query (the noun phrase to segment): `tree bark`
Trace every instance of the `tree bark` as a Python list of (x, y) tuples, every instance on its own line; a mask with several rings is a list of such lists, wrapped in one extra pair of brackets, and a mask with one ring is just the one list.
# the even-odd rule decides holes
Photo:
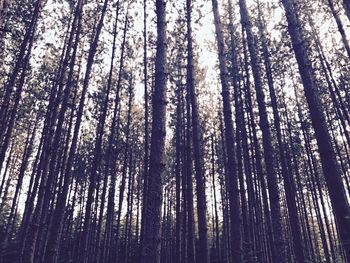
[(284, 150), (282, 136), (281, 120), (279, 115), (274, 81), (272, 73), (272, 68), (268, 46), (268, 41), (265, 36), (266, 32), (264, 23), (263, 19), (261, 15), (260, 6), (259, 9), (259, 27), (262, 44), (262, 49), (269, 90), (274, 119), (274, 124), (276, 131), (276, 135), (277, 139), (279, 156), (280, 158), (281, 172), (283, 180), (289, 217), (289, 221), (293, 240), (293, 244), (294, 254), (296, 258), (297, 262), (301, 263), (305, 262), (305, 257), (304, 253), (303, 242), (301, 234), (300, 222), (298, 214), (297, 206), (296, 201), (295, 183), (292, 173), (288, 170), (287, 163), (286, 154)]
[(259, 112), (259, 122), (262, 133), (265, 163), (266, 167), (269, 196), (271, 210), (273, 241), (276, 249), (272, 259), (276, 262), (286, 262), (287, 260), (285, 248), (285, 243), (283, 235), (282, 219), (280, 201), (280, 196), (278, 186), (277, 173), (274, 161), (274, 150), (272, 144), (271, 132), (269, 127), (269, 123), (266, 109), (265, 100), (261, 79), (261, 70), (258, 62), (256, 41), (252, 32), (252, 26), (247, 9), (245, 0), (241, 0), (239, 1), (241, 17), (241, 23), (246, 32), (248, 48), (250, 54), (252, 70)]
[(209, 260), (207, 224), (207, 217), (206, 213), (207, 209), (206, 204), (205, 181), (203, 166), (203, 155), (200, 143), (199, 121), (197, 100), (195, 88), (195, 77), (193, 59), (193, 50), (192, 27), (192, 0), (187, 0), (186, 3), (187, 36), (187, 85), (187, 91), (189, 94), (191, 107), (192, 131), (192, 136), (194, 156), (195, 172), (196, 183), (197, 201), (198, 224), (199, 244), (199, 248), (197, 258), (198, 262), (207, 263)]
[(343, 6), (345, 10), (346, 16), (347, 14), (349, 21), (350, 19), (350, 1), (348, 0), (343, 0)]
[(221, 85), (222, 88), (223, 112), (225, 127), (225, 137), (227, 156), (227, 182), (229, 193), (231, 228), (232, 247), (233, 257), (237, 262), (242, 262), (241, 245), (242, 247), (240, 209), (239, 200), (238, 181), (236, 170), (236, 163), (234, 149), (234, 136), (231, 103), (228, 80), (227, 79), (227, 65), (225, 55), (224, 41), (221, 22), (220, 19), (217, 0), (212, 0), (212, 5), (213, 11), (217, 45), (218, 49), (219, 64)]
[(300, 21), (293, 7), (295, 1), (291, 0), (283, 0), (282, 2), (285, 10), (288, 23), (288, 28), (298, 65), (311, 118), (320, 155), (322, 166), (334, 212), (338, 226), (343, 248), (348, 259), (350, 258), (350, 209), (342, 180), (341, 174), (329, 132), (326, 123), (322, 105), (317, 90), (317, 86), (310, 59), (308, 55), (304, 40), (302, 36)]
[(152, 128), (151, 137), (150, 164), (148, 176), (148, 187), (146, 195), (145, 222), (144, 238), (143, 242), (140, 262), (145, 263), (160, 263), (160, 230), (162, 195), (162, 176), (165, 168), (164, 159), (166, 108), (166, 51), (167, 47), (166, 42), (166, 2), (163, 0), (156, 0), (157, 30), (157, 43), (156, 50), (155, 73), (155, 84), (152, 102), (153, 111), (152, 112)]
[(350, 60), (350, 48), (349, 43), (347, 39), (343, 24), (340, 18), (338, 13), (335, 9), (335, 8), (333, 0), (327, 0), (328, 2), (329, 7), (333, 16), (335, 20), (340, 34), (346, 51), (349, 58)]

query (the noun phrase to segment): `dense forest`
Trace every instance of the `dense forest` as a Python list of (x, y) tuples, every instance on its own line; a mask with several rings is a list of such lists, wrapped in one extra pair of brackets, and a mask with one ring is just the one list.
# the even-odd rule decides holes
[(309, 263), (350, 263), (350, 0), (344, 0), (112, 0), (0, 0), (0, 263)]

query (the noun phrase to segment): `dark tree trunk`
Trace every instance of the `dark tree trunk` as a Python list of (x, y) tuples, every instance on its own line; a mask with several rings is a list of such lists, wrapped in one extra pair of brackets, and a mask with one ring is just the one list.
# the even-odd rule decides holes
[[(103, 24), (104, 16), (107, 8), (108, 0), (105, 0), (93, 39), (91, 43), (87, 61), (86, 68), (79, 105), (78, 106), (77, 117), (74, 129), (72, 141), (64, 175), (64, 181), (62, 191), (58, 197), (57, 205), (54, 211), (54, 220), (51, 225), (50, 234), (48, 243), (48, 247), (47, 262), (58, 262), (57, 254), (59, 245), (60, 237), (62, 233), (62, 226), (64, 215), (64, 211), (69, 187), (71, 183), (71, 172), (72, 168), (77, 145), (79, 132), (81, 124), (86, 95), (89, 84), (92, 67), (94, 61), (94, 57), (96, 52), (100, 34)], [(77, 8), (76, 10), (79, 22), (78, 21), (77, 35), (80, 31), (80, 19), (82, 7), (83, 3), (80, 0), (77, 4)]]
[(345, 10), (346, 14), (347, 15), (349, 20), (350, 20), (350, 1), (348, 0), (343, 0), (342, 3), (343, 1), (343, 6)]
[(195, 79), (193, 57), (192, 21), (192, 0), (186, 0), (187, 37), (187, 91), (189, 94), (192, 113), (192, 134), (194, 158), (195, 172), (196, 183), (197, 201), (198, 224), (199, 244), (199, 248), (197, 257), (197, 261), (200, 262), (207, 263), (209, 260), (207, 229), (206, 203), (205, 180), (203, 166), (203, 155), (200, 143), (200, 138), (199, 121), (197, 100), (195, 88)]
[(213, 226), (214, 229), (213, 234), (215, 241), (215, 249), (216, 251), (215, 256), (217, 256), (217, 258), (221, 259), (220, 246), (220, 235), (219, 230), (220, 232), (219, 224), (218, 207), (218, 203), (216, 185), (215, 176), (216, 172), (215, 165), (215, 159), (214, 134), (211, 134), (211, 172), (212, 180), (213, 194), (214, 210), (213, 215), (214, 219)]
[(265, 27), (263, 19), (261, 15), (261, 11), (259, 9), (259, 27), (262, 44), (262, 49), (269, 90), (270, 94), (271, 104), (273, 111), (274, 121), (274, 125), (276, 132), (278, 147), (279, 156), (280, 158), (281, 172), (283, 180), (289, 217), (289, 221), (293, 240), (293, 247), (296, 260), (301, 263), (305, 262), (303, 243), (301, 232), (300, 220), (299, 219), (297, 207), (296, 200), (295, 184), (293, 176), (288, 169), (287, 164), (286, 154), (284, 149), (282, 135), (281, 122), (279, 113), (278, 108), (274, 81), (272, 73), (272, 69), (268, 47), (268, 41), (265, 36)]
[(115, 102), (112, 121), (111, 130), (109, 135), (107, 152), (107, 158), (105, 166), (105, 173), (111, 173), (111, 180), (108, 198), (106, 230), (104, 245), (104, 258), (108, 263), (112, 256), (116, 254), (111, 253), (110, 247), (112, 243), (112, 230), (114, 215), (114, 208), (115, 202), (114, 198), (116, 185), (116, 177), (115, 164), (118, 153), (117, 152), (116, 146), (114, 146), (114, 140), (119, 138), (119, 128), (120, 108), (119, 110), (120, 102), (120, 95), (121, 87), (122, 75), (124, 71), (124, 66), (126, 39), (127, 27), (128, 15), (126, 14), (124, 25), (123, 39), (121, 46), (121, 52), (119, 66), (118, 78), (117, 82)]
[(285, 247), (280, 201), (280, 197), (278, 185), (277, 173), (274, 161), (274, 150), (272, 144), (272, 140), (266, 108), (265, 101), (265, 96), (263, 90), (261, 79), (261, 71), (258, 60), (256, 43), (255, 38), (252, 32), (252, 27), (245, 1), (243, 0), (239, 0), (242, 27), (246, 31), (248, 48), (250, 55), (252, 69), (259, 112), (259, 121), (262, 134), (264, 154), (267, 176), (267, 181), (269, 193), (269, 198), (271, 210), (273, 241), (276, 249), (272, 259), (277, 262), (287, 262), (287, 258), (285, 252)]
[[(143, 52), (143, 63), (144, 85), (144, 105), (145, 109), (144, 110), (145, 121), (144, 148), (145, 149), (144, 156), (144, 160), (143, 183), (143, 199), (141, 217), (144, 218), (145, 216), (145, 210), (147, 197), (146, 199), (147, 193), (147, 185), (148, 183), (147, 178), (149, 166), (149, 104), (148, 77), (148, 69), (147, 46), (147, 0), (144, 0), (143, 3)], [(145, 220), (141, 220), (141, 230), (140, 239), (143, 240), (144, 234), (144, 227)], [(141, 246), (144, 244), (141, 242)], [(142, 246), (140, 250), (142, 250)]]
[(118, 209), (116, 221), (115, 236), (116, 234), (115, 242), (116, 258), (118, 258), (119, 242), (119, 234), (121, 222), (121, 215), (123, 207), (124, 193), (126, 184), (126, 180), (127, 172), (129, 150), (130, 138), (131, 113), (132, 105), (133, 93), (132, 95), (133, 91), (131, 80), (130, 79), (129, 88), (129, 94), (128, 111), (126, 128), (125, 137), (125, 143), (124, 156), (122, 168), (121, 181), (119, 191)]
[(183, 217), (181, 209), (181, 180), (182, 172), (181, 174), (182, 158), (182, 115), (182, 107), (181, 99), (182, 87), (182, 83), (177, 84), (177, 92), (176, 96), (178, 101), (178, 104), (176, 110), (176, 117), (175, 140), (175, 149), (176, 153), (175, 170), (175, 192), (176, 190), (175, 196), (176, 206), (175, 211), (176, 215), (175, 238), (176, 247), (175, 251), (175, 255), (174, 261), (177, 263), (182, 263), (182, 252), (183, 254), (181, 243), (185, 241), (181, 231), (182, 223), (182, 217)]
[(3, 175), (1, 182), (0, 189), (0, 198), (1, 198), (6, 180), (6, 176), (8, 175), (9, 165), (10, 167), (11, 160), (13, 157), (14, 143), (11, 143), (11, 146), (6, 159), (6, 165), (4, 170)]
[(9, 174), (5, 184), (4, 190), (3, 191), (3, 195), (1, 199), (0, 208), (0, 214), (4, 213), (3, 212), (4, 207), (6, 204), (8, 200), (8, 196), (9, 192), (10, 184), (13, 179), (15, 166), (16, 166), (18, 156), (15, 156), (14, 159), (11, 160), (11, 164), (10, 165), (8, 174)]
[(310, 58), (308, 57), (307, 50), (305, 46), (305, 42), (302, 36), (300, 21), (293, 6), (295, 2), (292, 0), (282, 0), (285, 9), (288, 23), (288, 28), (296, 58), (298, 63), (300, 75), (304, 86), (304, 90), (310, 113), (312, 123), (320, 154), (323, 171), (326, 181), (332, 204), (333, 211), (335, 215), (343, 248), (347, 257), (350, 258), (350, 209), (343, 185), (341, 173), (336, 158), (336, 154), (332, 145), (331, 138), (326, 123), (322, 105), (317, 90), (318, 89), (311, 64)]
[[(42, 5), (42, 0), (37, 0), (34, 5), (34, 9), (32, 13), (31, 19), (29, 23), (26, 27), (26, 31), (22, 40), (20, 47), (14, 67), (10, 76), (4, 88), (4, 94), (1, 102), (0, 113), (0, 141), (2, 143), (5, 130), (12, 129), (8, 125), (6, 121), (10, 105), (11, 97), (15, 83), (19, 73), (22, 69), (24, 75), (26, 74), (26, 70), (28, 62), (28, 58), (30, 54), (37, 23), (40, 13)], [(0, 171), (4, 159), (3, 155), (0, 155)], [(17, 93), (22, 93), (22, 89), (18, 89)], [(17, 94), (16, 97), (21, 95)]]
[[(26, 144), (22, 159), (21, 164), (19, 171), (18, 178), (13, 198), (12, 197), (12, 202), (7, 224), (6, 223), (5, 235), (0, 252), (2, 253), (4, 248), (8, 245), (7, 243), (13, 229), (13, 223), (15, 219), (16, 213), (16, 209), (18, 206), (18, 201), (21, 190), (26, 169), (27, 169), (29, 159), (32, 153), (34, 140), (35, 136), (38, 119), (37, 117), (33, 130), (30, 136), (30, 130), (29, 130)], [(4, 255), (0, 255), (0, 262), (3, 257), (2, 256)]]
[(185, 176), (184, 174), (186, 185), (187, 217), (187, 233), (188, 241), (187, 245), (188, 247), (187, 254), (187, 258), (188, 262), (196, 262), (196, 249), (195, 230), (194, 223), (195, 225), (194, 214), (194, 207), (193, 178), (193, 163), (192, 156), (191, 123), (191, 114), (190, 95), (188, 91), (186, 94), (186, 113), (185, 118), (186, 116), (185, 139), (185, 160), (184, 164), (185, 168)]
[[(33, 44), (34, 42), (34, 37), (36, 28), (35, 25), (37, 22), (38, 17), (32, 17), (36, 19), (30, 33), (28, 41), (28, 47), (22, 61), (21, 69), (22, 69), (16, 91), (14, 95), (13, 101), (13, 105), (11, 111), (9, 111), (9, 106), (11, 98), (7, 99), (10, 101), (6, 101), (6, 90), (5, 92), (5, 96), (2, 102), (0, 110), (0, 170), (1, 172), (5, 156), (9, 146), (13, 130), (14, 125), (17, 118), (17, 114), (19, 105), (21, 99), (26, 77)], [(15, 85), (15, 81), (14, 83), (10, 83), (8, 89), (12, 90)], [(8, 95), (11, 96), (11, 94)]]
[(242, 244), (241, 237), (241, 224), (239, 200), (238, 182), (236, 170), (236, 163), (234, 149), (234, 135), (230, 96), (229, 87), (227, 77), (227, 65), (225, 55), (224, 41), (221, 23), (218, 8), (218, 4), (216, 0), (212, 0), (212, 4), (217, 44), (218, 48), (219, 64), (221, 85), (222, 89), (223, 111), (225, 127), (225, 137), (227, 156), (227, 182), (229, 193), (230, 213), (232, 246), (233, 258), (238, 262), (242, 262), (241, 248)]
[(350, 48), (349, 43), (347, 39), (343, 24), (340, 18), (338, 13), (335, 9), (334, 3), (333, 0), (327, 0), (329, 7), (333, 16), (335, 20), (340, 34), (346, 51), (349, 58), (350, 60)]
[(151, 142), (149, 175), (146, 195), (145, 212), (145, 229), (140, 262), (145, 263), (160, 263), (160, 229), (162, 197), (162, 177), (164, 170), (165, 123), (166, 119), (165, 113), (166, 111), (166, 2), (163, 0), (156, 0), (157, 28), (157, 42), (155, 68), (155, 84), (152, 102), (153, 111), (152, 112), (152, 123)]
[[(266, 222), (267, 236), (266, 240), (269, 241), (264, 245), (267, 249), (263, 252), (266, 253), (266, 258), (272, 258), (275, 253), (276, 248), (273, 240), (272, 225), (271, 215), (268, 200), (267, 186), (266, 185), (262, 163), (262, 158), (261, 156), (255, 120), (253, 109), (252, 97), (250, 87), (250, 78), (248, 60), (248, 54), (246, 42), (243, 37), (244, 59), (244, 70), (246, 75), (245, 78), (246, 81), (244, 90), (245, 94), (245, 100), (248, 114), (249, 118), (250, 137), (249, 139), (253, 142), (251, 148), (251, 155), (256, 157), (252, 159), (252, 163), (253, 167), (256, 166), (256, 179), (254, 183), (255, 191), (256, 192), (260, 190), (257, 194), (256, 198), (258, 200), (262, 199), (263, 208), (260, 204), (260, 201), (257, 201), (258, 205), (257, 208), (260, 217), (259, 221), (263, 221), (262, 215), (260, 211), (264, 212)], [(263, 240), (266, 236), (261, 232), (264, 231), (263, 226), (260, 226), (260, 235)], [(260, 188), (258, 187), (260, 182)]]

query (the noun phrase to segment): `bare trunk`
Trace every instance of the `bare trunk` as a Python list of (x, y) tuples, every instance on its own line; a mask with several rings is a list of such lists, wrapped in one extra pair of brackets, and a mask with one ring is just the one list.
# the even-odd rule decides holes
[(156, 0), (157, 28), (157, 42), (155, 68), (155, 86), (152, 101), (153, 110), (152, 113), (152, 127), (151, 138), (150, 161), (148, 184), (146, 196), (145, 211), (145, 223), (144, 238), (143, 242), (140, 262), (145, 263), (160, 263), (160, 229), (162, 197), (162, 177), (164, 170), (165, 123), (166, 119), (165, 113), (166, 111), (166, 2), (163, 0)]
[(293, 6), (294, 2), (293, 0), (282, 0), (285, 9), (288, 23), (288, 28), (292, 42), (293, 47), (298, 64), (300, 73), (304, 87), (304, 90), (310, 113), (312, 123), (320, 154), (323, 171), (329, 192), (333, 210), (338, 226), (343, 248), (348, 259), (350, 258), (350, 208), (346, 196), (338, 163), (336, 158), (336, 154), (333, 148), (330, 135), (326, 123), (322, 105), (317, 90), (318, 89), (313, 71), (302, 36), (300, 21)]
[(242, 247), (241, 234), (241, 224), (239, 200), (238, 181), (236, 170), (236, 163), (234, 149), (234, 136), (233, 125), (229, 87), (227, 77), (227, 67), (226, 63), (224, 41), (218, 8), (218, 4), (216, 0), (212, 0), (212, 5), (213, 11), (217, 45), (218, 49), (220, 76), (222, 90), (223, 110), (225, 129), (225, 137), (227, 156), (227, 182), (229, 193), (230, 210), (231, 228), (233, 258), (238, 262), (242, 262), (241, 245)]

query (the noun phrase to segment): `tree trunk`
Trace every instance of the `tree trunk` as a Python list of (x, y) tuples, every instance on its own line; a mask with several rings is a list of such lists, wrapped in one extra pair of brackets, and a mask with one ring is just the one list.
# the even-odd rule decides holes
[(175, 149), (176, 153), (175, 170), (175, 191), (176, 209), (175, 207), (176, 212), (175, 241), (176, 243), (175, 263), (182, 263), (182, 253), (183, 253), (181, 244), (184, 240), (181, 229), (182, 223), (181, 202), (181, 180), (182, 152), (182, 121), (182, 105), (181, 101), (182, 83), (177, 84), (177, 98), (178, 102), (176, 110), (176, 117), (175, 140)]
[(292, 0), (282, 0), (285, 9), (288, 23), (288, 28), (296, 58), (297, 60), (306, 98), (308, 105), (313, 126), (320, 154), (323, 171), (329, 192), (333, 210), (335, 215), (343, 248), (348, 259), (350, 258), (350, 210), (343, 185), (341, 173), (336, 158), (336, 154), (332, 145), (331, 138), (326, 123), (317, 89), (318, 89), (311, 64), (310, 58), (308, 57), (307, 50), (305, 46), (305, 42), (302, 36), (300, 21), (293, 7), (294, 1)]
[(221, 85), (222, 89), (223, 111), (225, 127), (225, 137), (227, 156), (227, 174), (229, 194), (231, 229), (232, 247), (233, 257), (236, 262), (242, 262), (241, 248), (242, 244), (241, 237), (241, 223), (239, 201), (238, 180), (237, 182), (236, 163), (234, 153), (234, 137), (230, 95), (227, 77), (227, 65), (225, 57), (225, 52), (224, 41), (221, 22), (220, 19), (217, 0), (212, 0), (212, 5), (213, 11), (217, 45), (218, 48), (219, 64)]
[(343, 0), (343, 6), (345, 10), (346, 16), (347, 14), (349, 21), (350, 19), (350, 1), (348, 0)]
[(241, 0), (239, 2), (240, 7), (241, 21), (242, 26), (245, 30), (247, 37), (247, 42), (251, 60), (252, 71), (254, 80), (256, 95), (259, 111), (259, 121), (262, 134), (264, 152), (265, 166), (266, 164), (267, 179), (269, 194), (270, 205), (271, 209), (273, 241), (276, 249), (272, 259), (276, 262), (287, 262), (285, 251), (285, 243), (283, 233), (279, 191), (278, 186), (277, 173), (274, 161), (274, 152), (268, 118), (266, 109), (265, 100), (261, 79), (261, 70), (258, 62), (256, 42), (252, 31), (252, 27), (245, 1)]
[(197, 201), (198, 224), (199, 244), (199, 248), (197, 258), (198, 262), (208, 263), (209, 257), (207, 234), (206, 196), (205, 189), (205, 182), (203, 166), (203, 155), (200, 143), (199, 121), (197, 100), (194, 79), (195, 78), (193, 60), (194, 60), (193, 55), (192, 22), (192, 0), (187, 0), (186, 3), (187, 36), (187, 85), (187, 91), (189, 94), (192, 112), (192, 135), (194, 156), (195, 172), (196, 183)]
[(350, 48), (349, 43), (347, 39), (343, 24), (339, 16), (337, 10), (336, 12), (333, 0), (327, 0), (329, 7), (333, 16), (335, 20), (340, 34), (342, 39), (342, 41), (346, 50), (347, 54), (350, 60)]
[(166, 2), (163, 0), (156, 0), (157, 30), (157, 42), (155, 68), (155, 86), (152, 101), (153, 110), (152, 115), (151, 150), (150, 148), (150, 164), (148, 176), (148, 187), (146, 195), (145, 222), (144, 238), (143, 242), (140, 262), (145, 263), (160, 263), (160, 229), (162, 197), (162, 176), (165, 168), (164, 159), (165, 134), (166, 108), (166, 22)]
[[(34, 34), (41, 9), (42, 5), (42, 0), (37, 0), (34, 5), (34, 9), (32, 13), (31, 19), (28, 25), (27, 25), (25, 34), (22, 42), (21, 43), (19, 52), (14, 67), (10, 76), (4, 88), (4, 93), (1, 104), (0, 111), (0, 142), (2, 142), (4, 134), (6, 129), (9, 129), (8, 125), (5, 121), (7, 117), (8, 112), (10, 105), (11, 97), (16, 80), (19, 73), (21, 69), (25, 71), (29, 60), (25, 58), (30, 56), (32, 43), (33, 42)], [(0, 155), (0, 170), (1, 170), (3, 159), (2, 155)]]
[(287, 205), (288, 209), (289, 219), (293, 241), (294, 254), (296, 258), (297, 262), (303, 263), (305, 260), (303, 244), (301, 233), (300, 222), (296, 203), (296, 199), (295, 184), (293, 176), (288, 169), (286, 156), (283, 145), (281, 124), (280, 115), (279, 115), (274, 81), (273, 77), (269, 51), (268, 48), (268, 41), (265, 36), (265, 25), (263, 19), (261, 15), (260, 6), (259, 9), (259, 26), (260, 34), (262, 42), (262, 49), (270, 96), (274, 119), (274, 124), (276, 131), (276, 135), (277, 139), (279, 156), (280, 156), (281, 171), (283, 179)]
[[(147, 185), (148, 183), (147, 178), (149, 166), (149, 101), (148, 82), (148, 78), (147, 43), (147, 0), (144, 0), (143, 3), (143, 64), (144, 86), (144, 105), (145, 109), (144, 110), (145, 122), (144, 147), (145, 151), (144, 154), (143, 189), (143, 200), (141, 213), (141, 217), (144, 218), (145, 216), (146, 199), (145, 197), (147, 194)], [(145, 220), (141, 220), (141, 229), (140, 240), (143, 240), (144, 234)], [(141, 245), (142, 246), (144, 242), (141, 242)], [(141, 252), (142, 247), (140, 249)]]

